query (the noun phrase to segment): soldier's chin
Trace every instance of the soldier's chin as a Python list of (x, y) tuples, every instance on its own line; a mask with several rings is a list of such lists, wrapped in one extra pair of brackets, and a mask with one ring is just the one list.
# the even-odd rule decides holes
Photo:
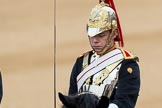
[(100, 54), (102, 50), (100, 49), (94, 49), (94, 51), (98, 54)]
[(96, 55), (101, 55), (105, 54), (105, 51), (107, 50), (103, 49), (94, 49), (94, 51), (98, 54)]

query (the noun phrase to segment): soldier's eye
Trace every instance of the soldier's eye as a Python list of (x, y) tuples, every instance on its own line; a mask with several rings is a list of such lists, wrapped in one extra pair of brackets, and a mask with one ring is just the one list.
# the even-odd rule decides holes
[(102, 37), (106, 35), (105, 34), (103, 33), (98, 36)]

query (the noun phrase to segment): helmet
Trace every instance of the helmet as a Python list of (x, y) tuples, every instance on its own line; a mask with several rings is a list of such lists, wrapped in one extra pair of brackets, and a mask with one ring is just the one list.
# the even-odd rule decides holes
[[(96, 35), (105, 31), (111, 30), (113, 35), (113, 31), (118, 30), (119, 34), (120, 35), (116, 37), (115, 41), (118, 41), (119, 45), (123, 46), (123, 41), (120, 25), (117, 14), (115, 8), (114, 3), (112, 7), (111, 5), (113, 2), (112, 3), (110, 2), (111, 3), (110, 6), (103, 1), (102, 1), (93, 8), (92, 9), (89, 16), (87, 27), (87, 32), (89, 37), (91, 37), (96, 36)], [(109, 0), (107, 1), (112, 1), (110, 0)]]
[(113, 29), (113, 30), (117, 29), (116, 17), (115, 12), (113, 9), (103, 2), (100, 2), (102, 3), (96, 5), (92, 10), (90, 13), (89, 19), (88, 22), (88, 26), (87, 31), (89, 36), (92, 37), (104, 31)]

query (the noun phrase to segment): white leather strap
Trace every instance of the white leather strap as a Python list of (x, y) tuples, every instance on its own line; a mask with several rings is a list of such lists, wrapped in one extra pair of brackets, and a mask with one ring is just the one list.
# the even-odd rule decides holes
[(81, 87), (84, 82), (88, 77), (93, 75), (101, 70), (107, 66), (124, 58), (124, 57), (120, 49), (115, 49), (117, 50), (114, 50), (103, 56), (96, 60), (92, 63), (86, 68), (77, 76), (77, 80), (78, 90), (79, 91)]
[(110, 103), (108, 108), (119, 108), (116, 104), (112, 103)]

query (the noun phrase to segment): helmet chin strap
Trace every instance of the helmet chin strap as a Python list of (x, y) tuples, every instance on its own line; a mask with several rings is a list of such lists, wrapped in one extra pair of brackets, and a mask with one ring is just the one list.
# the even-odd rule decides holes
[[(96, 52), (97, 54), (101, 56), (105, 54), (115, 48), (115, 43), (116, 42), (113, 41), (112, 40), (113, 37), (115, 32), (113, 29), (112, 31), (109, 38), (108, 39), (105, 46), (103, 48), (100, 52)], [(112, 42), (114, 42), (113, 44)]]

